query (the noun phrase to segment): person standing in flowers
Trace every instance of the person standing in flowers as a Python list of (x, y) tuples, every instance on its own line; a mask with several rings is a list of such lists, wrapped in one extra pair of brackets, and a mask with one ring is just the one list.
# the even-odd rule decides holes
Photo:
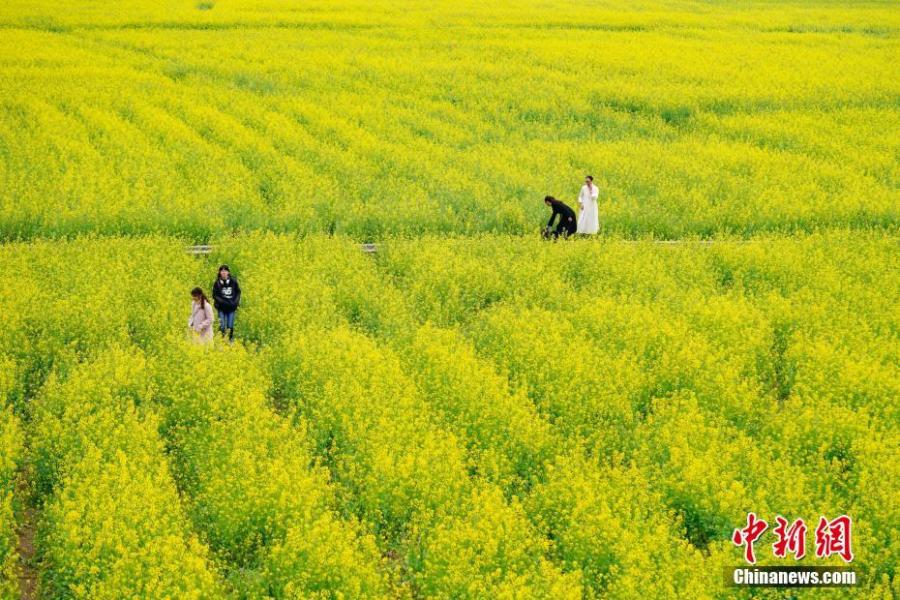
[(212, 342), (214, 337), (213, 329), (214, 319), (213, 308), (201, 288), (197, 287), (191, 291), (192, 300), (191, 313), (188, 323), (190, 333), (193, 340), (204, 344)]
[(597, 187), (593, 182), (593, 176), (587, 175), (580, 191), (578, 201), (580, 211), (577, 224), (577, 232), (580, 234), (592, 235), (598, 233), (599, 229), (598, 200), (599, 191)]
[(218, 312), (220, 332), (224, 338), (227, 332), (229, 341), (233, 341), (234, 331), (235, 314), (240, 304), (241, 292), (240, 287), (236, 279), (231, 276), (228, 265), (220, 265), (218, 273), (218, 277), (213, 285), (212, 292), (215, 307)]
[[(555, 239), (561, 235), (565, 238), (576, 232), (576, 216), (574, 210), (563, 202), (549, 195), (545, 196), (544, 203), (552, 209), (552, 213), (550, 219), (544, 232), (545, 237), (552, 237)], [(555, 230), (551, 231), (554, 221), (559, 216), (559, 220)]]

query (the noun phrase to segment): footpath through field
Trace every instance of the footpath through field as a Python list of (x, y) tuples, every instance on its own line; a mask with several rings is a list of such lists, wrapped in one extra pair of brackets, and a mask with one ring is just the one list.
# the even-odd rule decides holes
[[(617, 243), (630, 244), (679, 245), (700, 245), (727, 244), (744, 244), (752, 242), (766, 241), (763, 239), (742, 239), (738, 240), (629, 240), (615, 240)], [(211, 254), (214, 250), (214, 246), (207, 244), (188, 246), (185, 251), (193, 256), (205, 256)], [(380, 243), (370, 243), (360, 243), (360, 249), (364, 252), (372, 254), (377, 253)]]

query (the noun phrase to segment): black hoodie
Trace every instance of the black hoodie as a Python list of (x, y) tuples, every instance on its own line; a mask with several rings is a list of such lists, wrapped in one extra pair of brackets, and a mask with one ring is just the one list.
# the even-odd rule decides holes
[(562, 228), (570, 228), (570, 225), (573, 225), (577, 217), (573, 209), (561, 201), (554, 199), (549, 199), (548, 201), (552, 209), (552, 213), (549, 221), (547, 225), (548, 228), (552, 227), (555, 219), (559, 214), (559, 222)]
[(215, 308), (226, 313), (234, 312), (238, 307), (240, 303), (241, 290), (237, 281), (232, 275), (225, 281), (218, 277), (212, 287), (212, 294)]

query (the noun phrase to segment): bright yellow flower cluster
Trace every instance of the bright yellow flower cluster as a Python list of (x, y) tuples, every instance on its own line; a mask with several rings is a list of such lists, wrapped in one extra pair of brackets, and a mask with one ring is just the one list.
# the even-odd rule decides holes
[(507, 379), (498, 373), (490, 361), (479, 358), (473, 348), (458, 331), (440, 329), (428, 324), (417, 330), (412, 344), (395, 344), (404, 352), (406, 364), (423, 395), (451, 431), (468, 445), (470, 470), (499, 485), (510, 494), (521, 494), (541, 476), (543, 466), (563, 442), (546, 420), (542, 418), (525, 393), (510, 391)]

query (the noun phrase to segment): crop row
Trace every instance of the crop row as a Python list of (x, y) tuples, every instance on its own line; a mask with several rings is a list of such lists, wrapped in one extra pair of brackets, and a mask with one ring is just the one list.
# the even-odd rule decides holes
[(341, 327), (328, 331), (314, 329), (286, 340), (276, 348), (272, 374), (283, 404), (297, 422), (308, 427), (316, 447), (342, 489), (341, 503), (347, 511), (359, 516), (388, 545), (397, 550), (417, 594), (442, 597), (460, 589), (479, 597), (579, 597), (578, 579), (565, 578), (543, 559), (546, 543), (530, 525), (517, 501), (507, 502), (499, 488), (470, 475), (464, 447), (453, 433), (445, 429), (403, 368), (399, 357), (360, 334)]
[(152, 376), (156, 386), (156, 399), (164, 416), (162, 428), (171, 447), (173, 464), (180, 487), (187, 494), (191, 520), (230, 570), (230, 583), (240, 594), (250, 597), (294, 598), (323, 597), (370, 598), (387, 596), (388, 583), (373, 539), (334, 512), (334, 492), (325, 471), (313, 463), (306, 432), (270, 411), (265, 397), (270, 383), (252, 355), (237, 348), (213, 361), (202, 349), (177, 346), (159, 357)]
[(124, 350), (110, 349), (94, 360), (75, 367), (65, 379), (52, 375), (37, 397), (28, 405), (32, 420), (32, 437), (35, 480), (42, 508), (37, 537), (41, 592), (45, 597), (66, 598), (176, 597), (185, 598), (207, 598), (219, 595), (220, 583), (204, 545), (190, 532), (158, 431), (158, 418), (147, 405), (149, 391), (141, 375), (147, 364)]

